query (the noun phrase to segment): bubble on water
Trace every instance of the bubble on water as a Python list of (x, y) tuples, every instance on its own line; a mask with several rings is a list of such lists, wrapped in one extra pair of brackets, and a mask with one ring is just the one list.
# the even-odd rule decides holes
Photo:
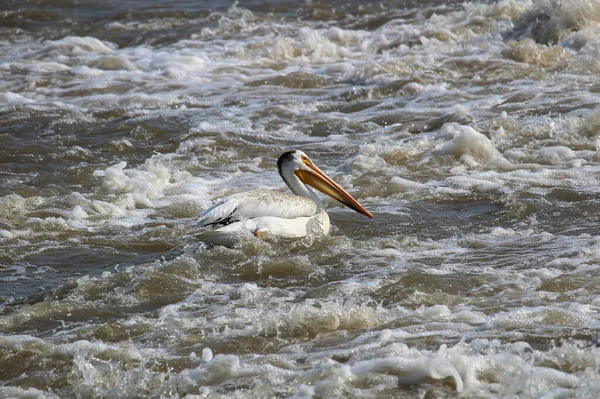
[(12, 386), (4, 386), (0, 388), (0, 393), (4, 397), (8, 398), (31, 399), (57, 399), (61, 397), (51, 392), (34, 388), (33, 387), (23, 388)]
[(399, 375), (398, 384), (402, 386), (408, 386), (418, 384), (428, 379), (439, 380), (450, 378), (453, 382), (457, 392), (462, 392), (464, 384), (462, 379), (455, 367), (449, 362), (442, 358), (432, 358), (422, 357), (415, 359), (410, 359), (390, 357), (386, 359), (378, 359), (360, 362), (354, 365), (351, 369), (353, 374), (360, 375), (367, 373), (379, 373), (383, 372), (394, 375)]
[(551, 147), (547, 147), (534, 151), (532, 155), (536, 162), (544, 164), (550, 164), (555, 165), (563, 163), (574, 158), (575, 156), (575, 152), (569, 148), (565, 146), (555, 146)]
[(87, 66), (91, 68), (95, 68), (106, 71), (117, 71), (121, 70), (130, 71), (135, 71), (139, 69), (133, 62), (127, 59), (116, 56), (106, 56), (104, 57), (100, 57), (88, 62)]
[(441, 153), (446, 153), (454, 155), (458, 157), (469, 166), (474, 167), (483, 162), (488, 162), (495, 158), (503, 158), (499, 152), (494, 147), (490, 140), (484, 135), (478, 132), (474, 129), (468, 126), (462, 126), (455, 124), (446, 124), (439, 134), (439, 137), (451, 137), (452, 141), (443, 145), (440, 149)]
[(0, 93), (0, 102), (12, 104), (19, 104), (30, 103), (34, 102), (34, 101), (23, 96), (17, 93), (13, 93), (9, 91), (2, 93)]
[(206, 347), (202, 349), (202, 361), (205, 362), (209, 362), (214, 358), (213, 353), (211, 349)]
[(114, 50), (114, 45), (105, 42), (93, 37), (82, 37), (70, 36), (55, 41), (51, 41), (44, 46), (44, 47), (31, 55), (34, 57), (55, 57), (59, 55), (75, 56), (86, 55), (91, 53), (98, 54), (111, 54)]

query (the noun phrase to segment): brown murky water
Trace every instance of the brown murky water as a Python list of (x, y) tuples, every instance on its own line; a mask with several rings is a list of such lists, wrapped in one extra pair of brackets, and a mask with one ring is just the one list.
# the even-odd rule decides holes
[[(0, 4), (0, 389), (1, 397), (315, 397), (597, 397), (600, 392), (599, 308), (600, 304), (599, 130), (600, 126), (600, 6), (588, 1), (393, 1), (365, 5), (361, 2), (224, 2), (220, 1), (80, 2), (50, 1)], [(304, 151), (376, 216), (371, 221), (327, 199), (332, 234), (295, 240), (243, 240), (233, 248), (207, 248), (194, 239), (198, 214), (224, 195), (255, 189), (285, 190), (274, 163), (283, 151), (296, 148)]]

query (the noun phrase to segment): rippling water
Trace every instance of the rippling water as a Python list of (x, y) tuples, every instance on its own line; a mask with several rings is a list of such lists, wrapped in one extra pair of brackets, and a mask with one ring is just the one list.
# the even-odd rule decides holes
[[(600, 394), (600, 200), (600, 4), (588, 0), (414, 1), (360, 2), (272, 1), (97, 1), (43, 0), (0, 4), (0, 397), (49, 397), (319, 397), (494, 398), (498, 397), (595, 398)], [(217, 199), (236, 192), (264, 188), (286, 191), (274, 164), (283, 150), (302, 149), (376, 216), (372, 221), (327, 200), (333, 227), (330, 236), (288, 241), (243, 240), (235, 248), (206, 248), (194, 240), (197, 215)]]

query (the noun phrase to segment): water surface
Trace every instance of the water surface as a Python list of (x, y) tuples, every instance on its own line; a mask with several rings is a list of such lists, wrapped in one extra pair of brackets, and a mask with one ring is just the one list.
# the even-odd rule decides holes
[[(600, 318), (600, 161), (600, 6), (585, 0), (556, 1), (528, 0), (477, 1), (299, 2), (95, 1), (48, 0), (1, 4), (0, 13), (0, 396), (13, 397), (313, 397), (552, 397), (597, 397), (600, 393)], [(244, 240), (233, 248), (206, 248), (193, 239), (198, 214), (224, 195), (255, 189), (287, 190), (276, 172), (277, 156), (289, 149), (301, 149), (376, 216), (372, 221), (326, 199), (333, 227), (330, 235), (287, 241)]]

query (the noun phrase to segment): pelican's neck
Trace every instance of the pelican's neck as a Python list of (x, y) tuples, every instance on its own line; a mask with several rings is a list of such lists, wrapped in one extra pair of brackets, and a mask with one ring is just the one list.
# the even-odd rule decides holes
[(282, 170), (280, 173), (282, 178), (286, 184), (295, 195), (302, 196), (310, 199), (314, 201), (317, 205), (318, 209), (325, 209), (321, 201), (315, 193), (292, 172), (294, 171), (286, 170)]

